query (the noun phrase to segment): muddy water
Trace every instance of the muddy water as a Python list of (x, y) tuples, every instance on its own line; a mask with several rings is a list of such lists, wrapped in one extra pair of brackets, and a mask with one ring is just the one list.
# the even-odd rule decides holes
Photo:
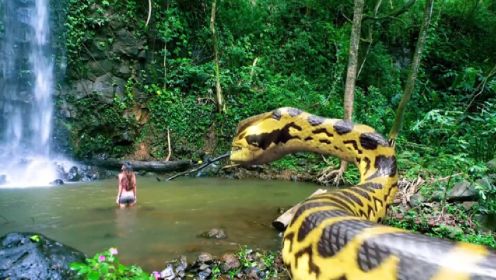
[[(67, 185), (58, 187), (18, 188), (0, 189), (0, 236), (13, 231), (30, 231), (39, 232), (91, 255), (111, 247), (117, 247), (122, 261), (128, 264), (135, 263), (150, 271), (162, 268), (164, 261), (185, 254), (190, 261), (201, 252), (205, 251), (218, 255), (236, 250), (243, 245), (266, 249), (279, 249), (281, 239), (271, 225), (272, 220), (278, 216), (277, 208), (293, 205), (313, 192), (318, 186), (310, 184), (275, 181), (247, 180), (232, 180), (215, 178), (197, 179), (182, 179), (170, 182), (159, 182), (154, 178), (138, 177), (138, 206), (130, 209), (118, 209), (114, 206), (116, 193), (116, 180), (104, 180), (90, 183)], [(197, 237), (198, 235), (213, 228), (223, 228), (229, 237), (224, 240), (209, 240)]]

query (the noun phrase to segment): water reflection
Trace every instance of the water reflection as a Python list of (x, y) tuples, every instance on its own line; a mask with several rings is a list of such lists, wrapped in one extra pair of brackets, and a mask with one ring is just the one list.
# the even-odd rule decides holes
[(138, 207), (122, 208), (115, 207), (114, 211), (115, 215), (115, 221), (117, 236), (121, 238), (125, 238), (129, 236), (133, 233), (134, 229), (137, 225), (136, 223), (137, 215), (139, 210)]

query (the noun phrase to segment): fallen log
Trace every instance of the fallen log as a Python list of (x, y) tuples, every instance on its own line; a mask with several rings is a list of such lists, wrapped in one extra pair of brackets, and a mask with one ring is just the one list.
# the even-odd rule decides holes
[(129, 162), (132, 166), (134, 171), (142, 171), (161, 172), (182, 171), (188, 169), (191, 165), (191, 161), (187, 160), (167, 161), (138, 161), (134, 160), (112, 159), (107, 159), (103, 160), (99, 159), (95, 159), (87, 162), (89, 164), (108, 169), (115, 169), (120, 170), (121, 166), (126, 162)]
[[(302, 203), (300, 202), (285, 212), (272, 222), (272, 226), (278, 230), (278, 231), (283, 232), (291, 221), (295, 213)], [(307, 198), (309, 198), (319, 194), (325, 193), (328, 191), (324, 189), (318, 189)]]

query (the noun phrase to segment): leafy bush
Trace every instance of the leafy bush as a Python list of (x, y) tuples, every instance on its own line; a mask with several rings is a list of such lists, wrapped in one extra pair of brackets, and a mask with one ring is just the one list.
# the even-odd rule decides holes
[(77, 276), (81, 279), (96, 280), (113, 280), (122, 279), (145, 280), (155, 280), (156, 278), (153, 274), (151, 275), (145, 272), (139, 267), (134, 265), (128, 266), (121, 264), (117, 256), (118, 252), (116, 248), (112, 248), (102, 253), (95, 254), (94, 257), (86, 259), (84, 263), (77, 262), (69, 264), (71, 269), (77, 272)]

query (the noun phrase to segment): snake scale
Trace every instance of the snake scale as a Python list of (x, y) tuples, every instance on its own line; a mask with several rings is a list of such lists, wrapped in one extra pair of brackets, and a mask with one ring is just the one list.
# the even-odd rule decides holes
[(392, 279), (444, 279), (448, 280), (467, 279), (496, 279), (496, 252), (482, 246), (434, 238), (379, 224), (380, 220), (385, 216), (387, 206), (391, 203), (397, 190), (398, 175), (395, 151), (382, 136), (371, 127), (337, 119), (329, 119), (313, 115), (294, 108), (286, 107), (251, 117), (239, 123), (233, 142), (230, 158), (232, 162), (244, 165), (261, 164), (276, 160), (289, 153), (307, 151), (336, 156), (347, 161), (352, 162), (358, 167), (360, 174), (360, 183), (353, 187), (311, 197), (302, 203), (284, 233), (282, 253), (284, 263), (289, 269), (293, 279), (387, 280)]

